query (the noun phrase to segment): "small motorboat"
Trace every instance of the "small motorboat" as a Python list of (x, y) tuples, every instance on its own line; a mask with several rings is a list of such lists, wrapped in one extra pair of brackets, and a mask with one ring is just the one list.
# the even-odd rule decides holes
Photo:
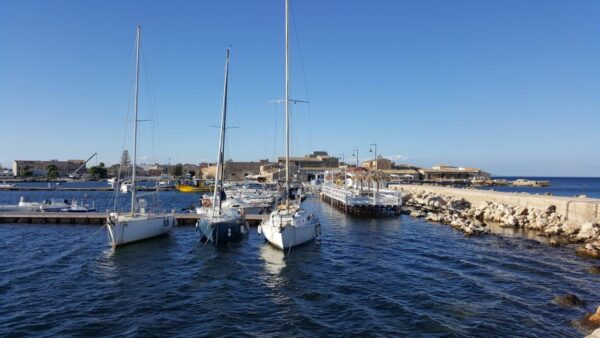
[(4, 182), (0, 183), (0, 189), (8, 189), (13, 188), (17, 185), (15, 184), (6, 183), (6, 181), (2, 181)]
[(208, 184), (204, 181), (196, 181), (198, 182), (194, 185), (184, 184), (176, 184), (176, 189), (181, 192), (187, 193), (202, 192), (209, 192), (213, 190), (213, 186), (212, 186)]
[(73, 200), (71, 204), (68, 208), (65, 208), (61, 209), (61, 212), (74, 212), (79, 213), (92, 212), (96, 212), (97, 210), (94, 203), (93, 202), (91, 206), (87, 204), (86, 204), (82, 201), (83, 202), (79, 204), (77, 200)]
[(70, 208), (71, 204), (71, 201), (67, 199), (45, 199), (39, 207), (40, 212), (61, 212), (63, 209)]
[(0, 212), (29, 212), (40, 211), (40, 208), (41, 204), (37, 202), (29, 202), (25, 197), (21, 196), (21, 197), (18, 204), (16, 205), (0, 205)]
[(123, 193), (127, 193), (131, 192), (132, 188), (132, 186), (131, 182), (127, 181), (126, 181), (122, 183), (121, 182), (120, 188), (120, 192)]

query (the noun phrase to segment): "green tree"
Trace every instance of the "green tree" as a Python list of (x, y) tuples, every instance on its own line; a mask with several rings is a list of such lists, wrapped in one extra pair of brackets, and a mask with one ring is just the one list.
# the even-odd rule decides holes
[(57, 166), (53, 164), (51, 164), (47, 166), (47, 177), (51, 179), (55, 179), (59, 177), (60, 175)]
[(98, 166), (94, 166), (89, 169), (88, 172), (91, 176), (96, 178), (103, 179), (107, 177), (108, 171), (105, 167), (105, 165), (102, 161)]
[(170, 168), (170, 172), (169, 173), (174, 177), (181, 177), (183, 174), (183, 165), (179, 163), (174, 166)]
[(29, 166), (25, 166), (23, 169), (22, 168), (18, 174), (18, 175), (22, 177), (29, 177), (33, 176), (33, 172)]
[(130, 158), (128, 150), (124, 150), (122, 154), (121, 161), (121, 165), (122, 167), (126, 167), (130, 165)]

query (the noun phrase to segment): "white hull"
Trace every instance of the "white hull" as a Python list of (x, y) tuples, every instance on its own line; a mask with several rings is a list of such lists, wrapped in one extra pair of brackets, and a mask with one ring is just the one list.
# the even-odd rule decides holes
[(265, 205), (263, 206), (245, 206), (241, 207), (245, 215), (256, 215), (267, 214), (267, 210), (268, 212), (270, 210), (270, 206)]
[(261, 223), (259, 227), (259, 232), (261, 232), (267, 241), (278, 248), (284, 250), (307, 243), (317, 238), (320, 234), (320, 224), (318, 218), (314, 215), (302, 210), (297, 213), (290, 212), (289, 215), (284, 212), (280, 215), (278, 211), (273, 212), (268, 220)]
[(108, 228), (110, 241), (113, 248), (122, 245), (162, 235), (168, 233), (176, 223), (173, 215), (153, 215), (145, 214), (132, 216), (128, 215), (117, 216), (112, 213), (108, 220), (107, 226)]
[(120, 188), (121, 193), (127, 193), (131, 192), (131, 189), (132, 187), (130, 183), (126, 183), (121, 185)]
[(40, 208), (40, 204), (36, 204), (38, 205), (23, 206), (19, 205), (0, 205), (0, 212), (35, 212), (40, 211), (39, 206)]

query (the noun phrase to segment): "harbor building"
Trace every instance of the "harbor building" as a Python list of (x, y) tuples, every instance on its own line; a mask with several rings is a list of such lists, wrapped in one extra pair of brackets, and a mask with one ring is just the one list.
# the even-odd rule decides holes
[(417, 170), (413, 169), (390, 169), (388, 170), (382, 170), (385, 174), (389, 175), (392, 179), (396, 180), (411, 181), (416, 181), (420, 180), (421, 175), (420, 174)]
[(387, 170), (391, 170), (392, 168), (392, 161), (381, 156), (378, 156), (377, 159), (373, 159), (362, 162), (362, 167), (365, 168), (370, 169)]
[[(224, 163), (224, 180), (243, 180), (245, 177), (257, 175), (261, 174), (261, 166), (267, 165), (271, 162), (265, 159), (263, 159), (256, 162), (240, 162), (228, 161)], [(200, 169), (204, 178), (215, 178), (217, 168), (216, 164), (212, 164), (208, 166)]]
[(480, 169), (474, 168), (462, 167), (458, 167), (447, 165), (436, 165), (429, 169), (423, 168), (419, 170), (423, 180), (439, 181), (450, 180), (488, 180), (492, 177), (490, 174)]
[[(311, 154), (300, 157), (289, 157), (290, 164), (296, 167), (301, 169), (306, 168), (337, 168), (339, 165), (339, 159), (336, 157), (329, 156), (327, 152), (323, 151), (315, 151)], [(286, 158), (284, 157), (278, 157), (277, 163), (285, 166)]]
[(60, 176), (66, 176), (74, 171), (83, 165), (83, 167), (79, 170), (79, 174), (87, 174), (87, 168), (84, 164), (86, 160), (73, 160), (61, 161), (54, 159), (46, 161), (30, 160), (17, 160), (13, 161), (13, 166), (12, 170), (15, 176), (33, 176), (35, 177), (46, 176), (48, 166), (55, 165)]

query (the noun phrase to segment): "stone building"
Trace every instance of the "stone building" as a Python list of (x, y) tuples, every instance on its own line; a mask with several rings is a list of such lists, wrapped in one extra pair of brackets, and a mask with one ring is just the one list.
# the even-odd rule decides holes
[[(47, 172), (47, 167), (54, 164), (57, 168), (60, 176), (67, 176), (85, 163), (85, 160), (69, 160), (65, 161), (53, 160), (44, 161), (30, 160), (15, 160), (13, 163), (13, 172), (15, 176), (46, 176)], [(85, 165), (79, 170), (79, 174), (87, 174), (87, 168)]]
[[(240, 162), (228, 161), (224, 163), (224, 180), (243, 180), (245, 177), (250, 176), (261, 174), (260, 167), (269, 164), (269, 160), (260, 160), (257, 162)], [(212, 164), (208, 166), (200, 169), (204, 178), (212, 179), (215, 178), (217, 168), (216, 164)]]
[(482, 170), (475, 168), (462, 167), (458, 167), (446, 165), (437, 165), (429, 169), (423, 168), (419, 170), (424, 180), (442, 181), (445, 180), (488, 180), (492, 177), (490, 174)]
[(373, 159), (362, 162), (362, 167), (369, 169), (387, 170), (391, 170), (392, 168), (392, 161), (388, 159), (378, 156), (377, 159)]
[(419, 180), (421, 175), (420, 174), (417, 170), (413, 169), (390, 169), (388, 170), (381, 170), (386, 174), (387, 174), (391, 176), (393, 180), (407, 181), (415, 181)]
[[(329, 156), (327, 152), (323, 151), (315, 151), (311, 154), (300, 157), (290, 157), (290, 166), (292, 166), (300, 169), (307, 168), (322, 168), (326, 167), (330, 168), (333, 167), (337, 168), (339, 165), (339, 159), (336, 157)], [(277, 162), (281, 165), (285, 166), (286, 161), (286, 157), (278, 157)]]

